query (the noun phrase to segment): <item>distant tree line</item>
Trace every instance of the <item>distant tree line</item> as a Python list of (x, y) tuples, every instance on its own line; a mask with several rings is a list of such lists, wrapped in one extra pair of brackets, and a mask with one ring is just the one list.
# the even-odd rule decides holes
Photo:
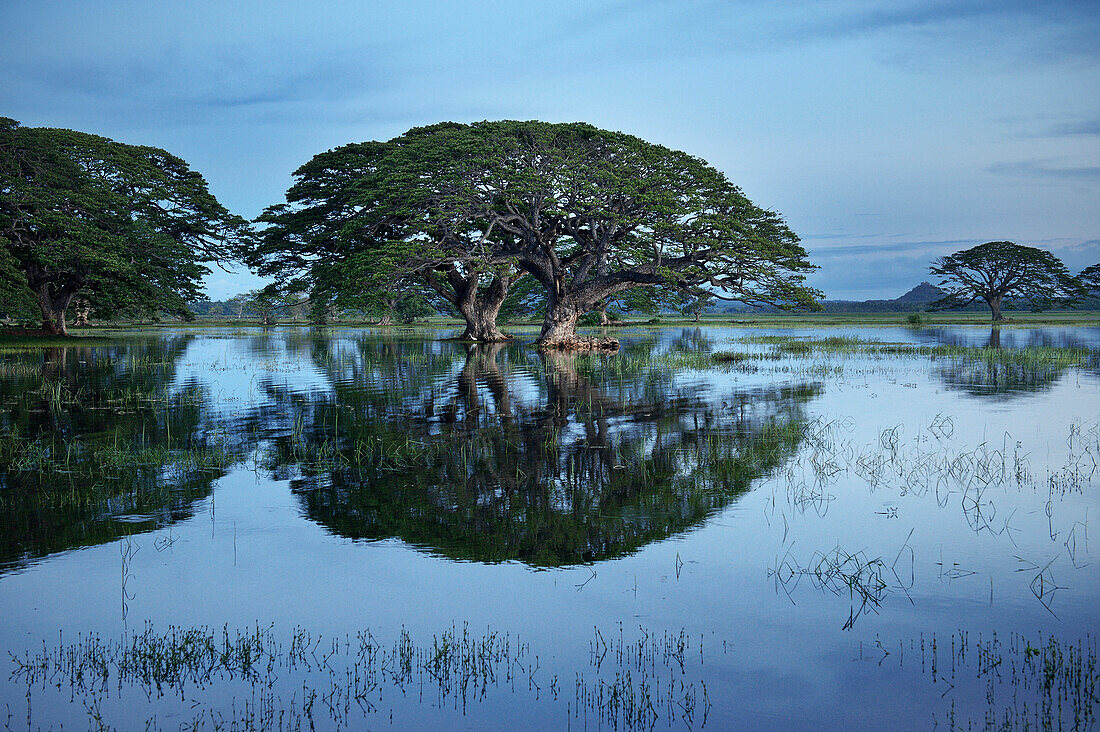
[[(925, 282), (904, 295), (894, 299), (875, 299), (862, 301), (840, 300), (825, 300), (821, 303), (823, 312), (832, 314), (913, 313), (933, 312), (942, 308), (936, 303), (947, 296), (948, 292)], [(1074, 310), (1100, 311), (1100, 288), (1093, 284), (1091, 292), (1069, 301), (1050, 303), (1047, 308), (1062, 308)], [(713, 314), (760, 313), (776, 313), (777, 309), (765, 307), (750, 308), (736, 303), (730, 304), (721, 303), (710, 308), (707, 312)], [(1032, 311), (1043, 307), (1022, 297), (1004, 297), (1002, 307), (1003, 311)], [(980, 300), (976, 300), (965, 305), (958, 305), (951, 309), (966, 312), (989, 312), (989, 306)], [(1079, 275), (1079, 279), (1085, 284), (1084, 275)]]
[(199, 300), (188, 305), (194, 317), (236, 321), (259, 320), (266, 325), (273, 325), (284, 320), (302, 323), (323, 324), (340, 321), (371, 322), (379, 325), (408, 324), (437, 313), (425, 301), (412, 299), (396, 299), (377, 308), (365, 309), (338, 309), (331, 307), (321, 309), (308, 299), (281, 296), (276, 289), (265, 288), (246, 292), (223, 301)]

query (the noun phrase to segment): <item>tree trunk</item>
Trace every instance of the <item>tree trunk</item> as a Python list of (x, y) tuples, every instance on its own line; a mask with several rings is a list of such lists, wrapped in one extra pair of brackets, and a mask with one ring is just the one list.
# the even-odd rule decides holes
[(499, 307), (490, 309), (477, 306), (471, 313), (462, 313), (466, 323), (466, 327), (459, 340), (465, 341), (488, 342), (499, 342), (509, 340), (510, 336), (500, 331), (496, 323), (496, 313)]
[(1006, 320), (1001, 311), (1002, 300), (1002, 296), (990, 297), (986, 300), (992, 312), (992, 321), (995, 322)]
[(510, 279), (502, 275), (497, 275), (482, 297), (477, 296), (477, 276), (467, 279), (467, 288), (464, 292), (458, 293), (456, 307), (466, 322), (466, 328), (459, 340), (483, 342), (502, 342), (512, 338), (498, 329), (496, 321), (499, 311), (507, 295), (510, 285)]
[(554, 301), (551, 297), (547, 303), (547, 308), (537, 345), (544, 348), (553, 348), (566, 346), (578, 340), (576, 334), (576, 324), (581, 314), (578, 308), (571, 302)]
[(606, 326), (610, 325), (610, 320), (607, 314), (607, 310), (608, 304), (607, 300), (602, 300), (597, 309), (598, 315), (598, 322), (600, 326)]
[(48, 284), (43, 284), (33, 288), (43, 316), (43, 330), (52, 335), (68, 336), (66, 321), (66, 310), (75, 293), (65, 292), (55, 297), (50, 294)]
[(77, 302), (79, 303), (75, 308), (74, 327), (90, 327), (90, 305), (87, 300), (83, 299)]
[(491, 298), (487, 297), (476, 299), (471, 303), (464, 303), (460, 311), (466, 322), (466, 328), (459, 340), (465, 340), (481, 342), (502, 342), (511, 338), (499, 330), (496, 320), (503, 298)]
[(591, 301), (581, 304), (573, 297), (559, 299), (552, 296), (547, 299), (547, 308), (541, 332), (536, 344), (539, 349), (562, 350), (606, 350), (613, 351), (619, 349), (619, 341), (614, 338), (579, 338), (576, 333), (576, 324), (581, 315), (591, 307)]
[(700, 318), (701, 312), (697, 310), (694, 314), (694, 322), (698, 323), (699, 321), (700, 323)]
[(388, 326), (392, 324), (392, 314), (387, 313), (382, 316), (376, 324), (378, 326)]

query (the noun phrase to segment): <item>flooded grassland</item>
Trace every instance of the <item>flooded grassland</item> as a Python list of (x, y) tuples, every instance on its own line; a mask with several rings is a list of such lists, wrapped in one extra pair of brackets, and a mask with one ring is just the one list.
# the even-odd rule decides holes
[(682, 328), (623, 330), (617, 355), (539, 354), (524, 340), (482, 347), (441, 340), (451, 332), (293, 328), (166, 331), (107, 344), (0, 352), (0, 674), (0, 721), (6, 728), (233, 729), (507, 727), (599, 729), (730, 728), (1093, 729), (1100, 702), (1096, 661), (1100, 567), (1096, 562), (1100, 488), (1100, 328), (794, 329)]

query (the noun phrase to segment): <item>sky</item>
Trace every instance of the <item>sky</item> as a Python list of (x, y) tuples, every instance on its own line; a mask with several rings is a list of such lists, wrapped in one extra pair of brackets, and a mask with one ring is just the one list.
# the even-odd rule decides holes
[[(316, 154), (349, 142), (390, 139), (410, 128), (445, 120), (524, 119), (583, 121), (691, 153), (719, 168), (759, 206), (780, 212), (820, 268), (809, 279), (831, 299), (893, 298), (928, 278), (931, 259), (987, 241), (1006, 240), (1051, 250), (1075, 273), (1100, 257), (1100, 1), (976, 0), (921, 2), (619, 1), (290, 2), (227, 0), (0, 0), (0, 114), (29, 125), (70, 128), (170, 150), (203, 174), (221, 203), (249, 219), (283, 199), (295, 169)], [(207, 294), (218, 300), (257, 286), (260, 281), (245, 271), (208, 276)]]

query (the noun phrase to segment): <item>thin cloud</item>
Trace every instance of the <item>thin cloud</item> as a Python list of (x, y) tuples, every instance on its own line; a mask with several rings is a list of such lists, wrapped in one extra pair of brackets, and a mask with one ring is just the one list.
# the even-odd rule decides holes
[(999, 163), (986, 168), (989, 172), (999, 175), (1036, 179), (1046, 179), (1089, 182), (1100, 181), (1100, 166), (1054, 167), (1044, 161), (1033, 160), (1025, 161)]
[(1092, 119), (1060, 125), (1052, 128), (1047, 132), (1047, 136), (1093, 136), (1100, 135), (1100, 117)]
[(1010, 57), (1026, 63), (1100, 54), (1094, 39), (1100, 27), (1100, 4), (1093, 2), (1062, 2), (1056, 6), (1025, 0), (955, 0), (940, 2), (914, 2), (885, 8), (873, 3), (786, 6), (757, 2), (712, 2), (687, 4), (657, 0), (644, 3), (613, 3), (586, 8), (561, 26), (561, 32), (546, 37), (544, 43), (555, 46), (589, 45), (587, 39), (600, 38), (606, 62), (616, 63), (643, 58), (774, 52), (780, 48), (812, 42), (826, 43), (868, 39), (889, 41), (888, 62), (912, 65), (970, 57), (980, 48), (980, 57)]

